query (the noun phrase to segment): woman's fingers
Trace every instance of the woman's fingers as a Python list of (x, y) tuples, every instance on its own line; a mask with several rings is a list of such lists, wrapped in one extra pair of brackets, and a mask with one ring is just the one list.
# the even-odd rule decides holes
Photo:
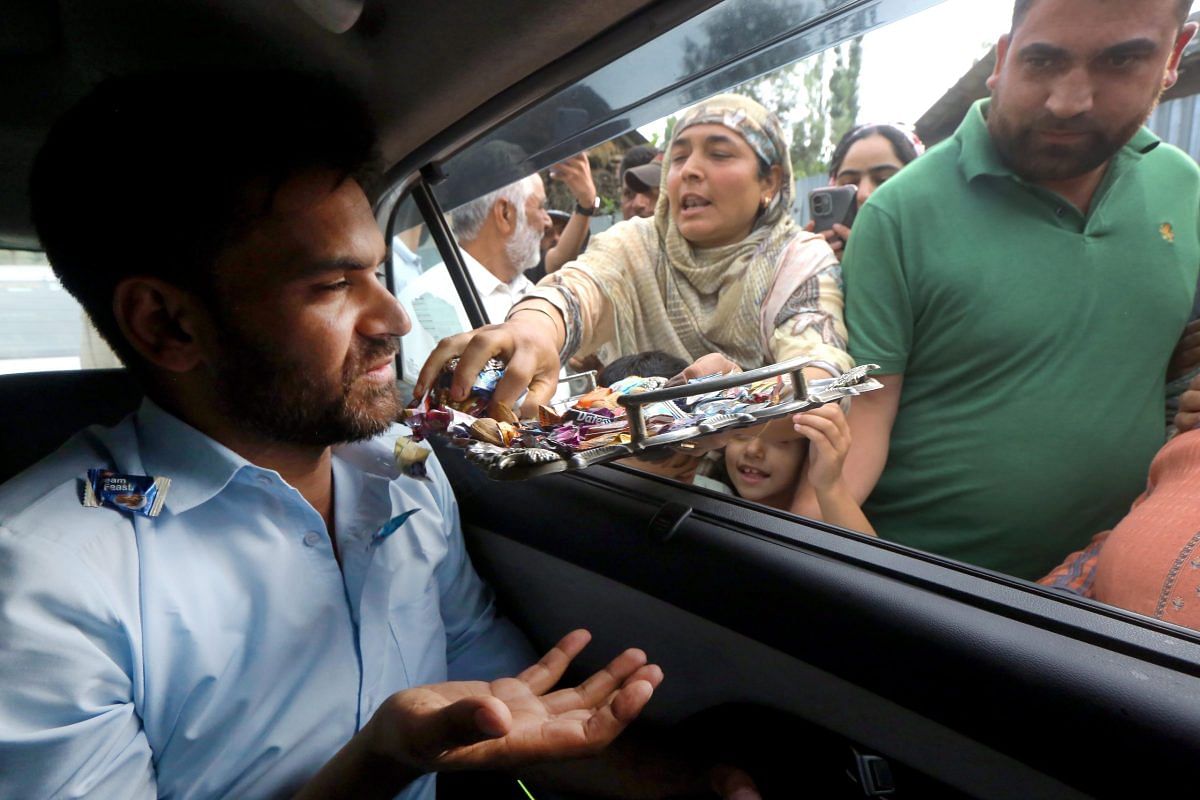
[(433, 386), (445, 363), (461, 353), (463, 349), (473, 336), (473, 332), (465, 332), (441, 340), (427, 358), (419, 374), (414, 390), (415, 397), (420, 398), (429, 387)]

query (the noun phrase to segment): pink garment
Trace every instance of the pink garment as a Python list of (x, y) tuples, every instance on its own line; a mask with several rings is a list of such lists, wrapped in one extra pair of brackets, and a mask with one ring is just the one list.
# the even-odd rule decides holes
[(1147, 490), (1135, 501), (1129, 513), (1112, 530), (1099, 533), (1086, 548), (1068, 557), (1056, 570), (1039, 582), (1069, 589), (1102, 602), (1174, 624), (1200, 630), (1200, 429), (1177, 436), (1161, 449), (1151, 464)]

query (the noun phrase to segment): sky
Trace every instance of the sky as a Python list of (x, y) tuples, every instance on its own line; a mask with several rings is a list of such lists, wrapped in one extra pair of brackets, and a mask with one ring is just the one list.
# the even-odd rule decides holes
[[(1008, 29), (1011, 18), (1012, 0), (946, 0), (938, 5), (865, 35), (863, 43), (863, 59), (859, 87), (860, 112), (858, 122), (914, 122), (965, 73)], [(661, 121), (640, 128), (644, 135), (664, 130), (666, 122)], [(1200, 10), (1200, 0), (1193, 4), (1193, 11)]]

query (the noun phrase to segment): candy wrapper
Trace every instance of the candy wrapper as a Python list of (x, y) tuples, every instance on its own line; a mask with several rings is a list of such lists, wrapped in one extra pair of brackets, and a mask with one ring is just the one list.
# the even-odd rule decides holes
[[(518, 479), (569, 469), (577, 469), (634, 455), (656, 447), (677, 445), (727, 429), (761, 424), (772, 419), (805, 411), (883, 386), (867, 375), (876, 365), (860, 366), (834, 379), (805, 383), (801, 371), (808, 361), (796, 360), (731, 376), (707, 376), (668, 390), (664, 377), (629, 377), (608, 387), (599, 387), (555, 406), (540, 406), (536, 419), (517, 422), (514, 416), (499, 420), (483, 417), (505, 365), (492, 360), (480, 375), (466, 400), (448, 406), (450, 378), (458, 360), (449, 363), (428, 395), (406, 413), (416, 439), (443, 434), (466, 451), (466, 457), (496, 479)], [(805, 388), (797, 399), (792, 382)]]
[(431, 452), (429, 448), (418, 443), (411, 437), (398, 437), (395, 443), (394, 452), (397, 465), (405, 475), (420, 479), (427, 479), (427, 471), (425, 463)]
[(84, 490), (83, 503), (85, 507), (97, 508), (105, 506), (149, 517), (157, 517), (161, 511), (171, 482), (170, 478), (122, 474), (106, 469), (88, 469)]

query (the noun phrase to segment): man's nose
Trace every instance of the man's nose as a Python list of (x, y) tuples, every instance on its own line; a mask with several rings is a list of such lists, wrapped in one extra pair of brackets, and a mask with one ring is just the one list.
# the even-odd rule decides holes
[(365, 336), (405, 335), (411, 331), (412, 323), (398, 298), (391, 294), (382, 282), (377, 282), (373, 288), (369, 304), (364, 310), (359, 327), (360, 332)]
[(1046, 108), (1058, 119), (1069, 119), (1092, 110), (1094, 99), (1094, 86), (1086, 68), (1080, 66), (1070, 70), (1053, 83), (1046, 101)]

